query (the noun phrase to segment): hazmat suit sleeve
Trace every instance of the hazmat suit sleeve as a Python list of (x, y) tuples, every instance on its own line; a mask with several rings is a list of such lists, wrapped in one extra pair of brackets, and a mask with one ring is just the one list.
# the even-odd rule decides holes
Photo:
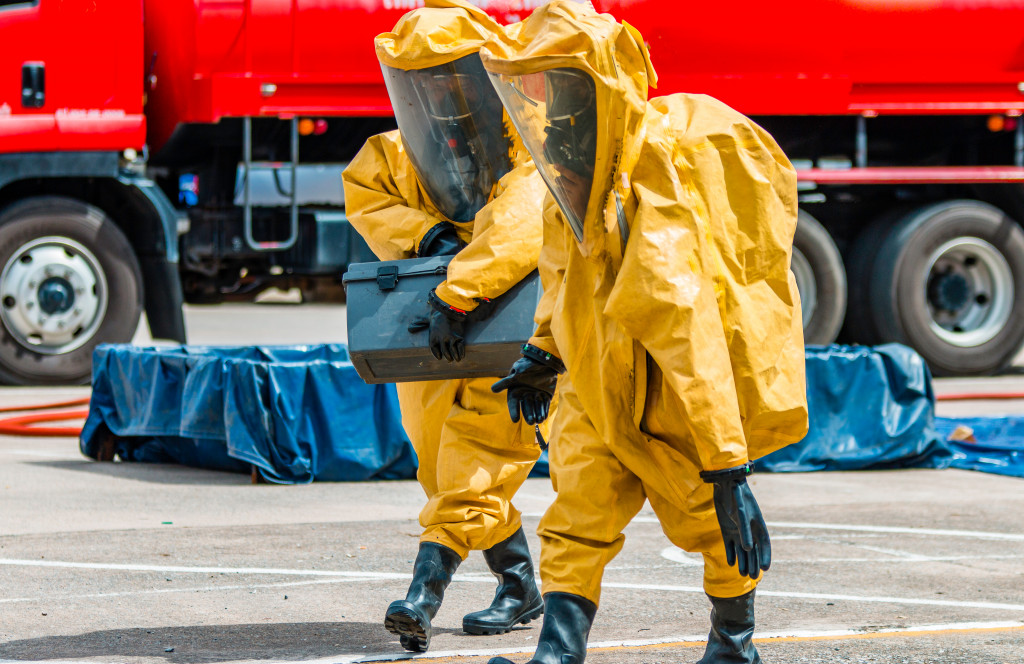
[(425, 196), (417, 180), (412, 163), (404, 151), (399, 132), (396, 130), (371, 137), (342, 173), (347, 219), (381, 260), (396, 260), (414, 257), (420, 242), (425, 234), (436, 225), (447, 220), (431, 213), (434, 209)]
[(478, 305), (478, 299), (493, 299), (503, 294), (537, 267), (543, 236), (541, 214), (546, 188), (532, 161), (515, 168), (502, 178), (492, 199), (475, 215), (472, 240), (450, 261), (446, 280), (437, 286), (434, 293), (449, 305), (467, 311), (475, 309)]
[[(788, 295), (779, 299), (779, 290), (789, 286), (774, 283), (771, 270), (788, 272), (786, 241), (774, 241), (765, 235), (790, 233), (796, 212), (783, 203), (790, 192), (778, 192), (777, 161), (754, 141), (742, 141), (733, 136), (721, 136), (685, 152), (664, 147), (647, 150), (633, 176), (637, 207), (619, 274), (605, 311), (647, 350), (685, 406), (685, 415), (704, 471), (734, 467), (748, 461), (747, 437), (741, 412), (750, 413), (748, 402), (756, 399), (755, 391), (742, 380), (751, 370), (772, 372), (773, 349), (792, 334), (788, 326), (776, 327), (773, 321), (799, 316), (799, 309)], [(742, 315), (733, 312), (739, 305)]]
[(543, 219), (543, 246), (540, 253), (538, 268), (543, 290), (535, 315), (536, 330), (529, 343), (561, 359), (563, 355), (558, 351), (551, 329), (551, 324), (556, 302), (559, 296), (568, 257), (569, 227), (560, 216), (559, 207), (553, 196), (549, 194), (545, 196)]

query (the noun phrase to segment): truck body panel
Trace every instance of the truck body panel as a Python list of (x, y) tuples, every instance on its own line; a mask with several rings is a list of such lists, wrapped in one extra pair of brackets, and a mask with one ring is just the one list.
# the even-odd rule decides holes
[[(298, 287), (311, 297), (342, 298), (340, 276), (348, 263), (366, 260), (368, 250), (347, 224), (338, 172), (370, 135), (395, 127), (372, 40), (423, 0), (30, 0), (0, 4), (0, 240), (0, 282), (0, 338), (0, 380), (52, 382), (84, 375), (24, 372), (7, 346), (57, 367), (64, 346), (77, 348), (64, 364), (81, 368), (86, 354), (108, 329), (131, 329), (132, 307), (123, 308), (114, 321), (96, 319), (86, 327), (99, 335), (87, 343), (56, 334), (17, 309), (66, 291), (51, 283), (45, 293), (16, 278), (32, 260), (50, 261), (79, 281), (100, 284), (114, 271), (127, 276), (126, 292), (142, 292), (153, 333), (184, 340), (180, 303), (251, 299), (269, 286)], [(675, 3), (662, 0), (593, 0), (596, 7), (636, 26), (646, 38), (660, 79), (652, 94), (708, 93), (753, 118), (772, 133), (798, 168), (801, 209), (792, 267), (802, 294), (807, 338), (824, 344), (834, 340), (846, 316), (841, 338), (858, 343), (899, 340), (918, 348), (938, 370), (953, 373), (991, 372), (1006, 364), (1024, 339), (1024, 280), (1024, 0), (735, 0), (730, 3)], [(519, 21), (545, 0), (474, 0), (501, 23)], [(70, 232), (76, 222), (125, 238), (135, 255), (119, 256)], [(28, 242), (14, 232), (31, 224), (50, 229)]]
[(725, 3), (681, 3), (675, 16), (666, 16), (664, 0), (597, 0), (600, 9), (635, 24), (648, 41), (652, 58), (661, 80), (655, 95), (680, 91), (706, 93), (749, 115), (829, 115), (871, 112), (886, 113), (984, 113), (1024, 109), (1024, 92), (1019, 87), (1024, 80), (1024, 3), (1017, 0), (789, 0), (775, 3), (741, 0)]
[[(57, 151), (142, 149), (145, 143), (146, 122), (143, 113), (142, 0), (66, 0), (62, 2), (38, 0), (0, 7), (0, 82), (0, 153)], [(26, 87), (37, 88), (35, 94), (25, 94)]]
[[(154, 64), (149, 91), (150, 148), (158, 152), (180, 123), (215, 123), (225, 117), (289, 117), (295, 115), (343, 116), (391, 116), (391, 108), (373, 45), (374, 36), (391, 29), (412, 3), (373, 0), (146, 0), (146, 52)], [(517, 20), (522, 14), (522, 3), (500, 0), (481, 4), (500, 21)]]

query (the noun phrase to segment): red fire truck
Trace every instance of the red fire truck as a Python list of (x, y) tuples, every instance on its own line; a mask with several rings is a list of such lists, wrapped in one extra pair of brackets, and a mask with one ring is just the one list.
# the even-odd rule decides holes
[[(339, 172), (368, 136), (395, 126), (371, 40), (421, 0), (0, 0), (0, 272), (0, 382), (45, 384), (87, 380), (96, 343), (130, 340), (144, 307), (153, 337), (184, 341), (182, 303), (250, 299), (269, 286), (298, 287), (313, 297), (339, 297), (340, 272), (368, 254), (346, 226)], [(1007, 366), (1024, 340), (1024, 123), (1024, 1), (1011, 0), (802, 0), (705, 3), (656, 0), (594, 0), (596, 6), (636, 25), (646, 37), (662, 81), (653, 95), (684, 91), (711, 94), (754, 118), (774, 134), (800, 171), (801, 216), (793, 265), (803, 298), (806, 338), (813, 343), (901, 341), (915, 347), (938, 373), (989, 373)], [(479, 0), (479, 4), (504, 22), (521, 19), (543, 0)]]

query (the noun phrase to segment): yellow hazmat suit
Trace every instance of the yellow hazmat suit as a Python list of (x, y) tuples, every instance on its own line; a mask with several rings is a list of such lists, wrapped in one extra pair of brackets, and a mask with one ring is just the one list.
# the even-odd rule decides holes
[[(452, 222), (465, 246), (450, 262), (446, 280), (435, 289), (438, 297), (451, 306), (468, 312), (476, 308), (480, 299), (498, 297), (536, 268), (542, 239), (541, 205), (546, 188), (524, 149), (511, 154), (513, 168), (496, 185), (487, 203), (469, 222), (454, 222), (444, 216), (432, 202), (404, 148), (398, 130), (372, 137), (342, 173), (348, 219), (381, 260), (414, 258), (425, 234), (441, 222)], [(491, 378), (399, 383), (398, 390), (404, 426), (419, 458), (418, 479), (429, 499), (421, 514), (422, 542), (435, 542), (451, 549), (464, 559), (470, 550), (487, 549), (513, 535), (521, 526), (520, 514), (510, 501), (540, 455), (532, 426), (511, 423), (503, 396), (490, 392)], [(448, 62), (476, 52), (486, 38), (503, 29), (479, 9), (455, 0), (431, 0), (427, 7), (407, 14), (392, 33), (381, 34), (375, 42), (381, 64), (400, 69), (417, 69)]]
[[(499, 297), (536, 268), (542, 239), (541, 208), (545, 186), (507, 119), (477, 53), (484, 40), (505, 30), (485, 13), (462, 0), (428, 0), (425, 7), (408, 12), (390, 32), (378, 36), (375, 44), (400, 130), (372, 137), (343, 173), (348, 219), (382, 260), (454, 253), (445, 280), (432, 291), (427, 322), (431, 352), (459, 362), (463, 354), (461, 324), (480, 303)], [(454, 571), (471, 550), (480, 550), (500, 582), (490, 607), (465, 615), (462, 629), (473, 634), (504, 633), (541, 615), (543, 608), (519, 511), (510, 502), (540, 454), (532, 426), (510, 422), (504, 398), (489, 389), (494, 377), (398, 384), (404, 426), (419, 458), (418, 479), (429, 500), (419, 516), (423, 530), (406, 599), (390, 603), (383, 622), (407, 650), (424, 651), (429, 647), (433, 620)]]
[[(491, 39), (480, 56), (551, 190), (544, 209), (544, 244), (540, 260), (544, 294), (536, 315), (538, 327), (531, 344), (560, 358), (568, 370), (558, 381), (559, 409), (554, 418), (550, 456), (552, 479), (558, 496), (540, 523), (543, 593), (569, 593), (598, 603), (603, 569), (622, 547), (624, 528), (648, 498), (670, 540), (683, 549), (704, 554), (706, 592), (713, 597), (732, 598), (750, 592), (757, 582), (728, 565), (709, 485), (700, 480), (699, 472), (734, 468), (802, 438), (807, 429), (803, 343), (798, 293), (789, 265), (797, 208), (794, 169), (771, 137), (747, 118), (707, 96), (682, 94), (647, 100), (647, 88), (657, 80), (641, 36), (634, 28), (572, 2), (556, 0), (536, 10), (512, 37)], [(545, 160), (550, 146), (531, 141), (529, 115), (541, 106), (529, 96), (556, 104), (560, 85), (544, 89), (530, 77), (554, 69), (588, 77), (597, 115), (591, 186), (572, 199)]]

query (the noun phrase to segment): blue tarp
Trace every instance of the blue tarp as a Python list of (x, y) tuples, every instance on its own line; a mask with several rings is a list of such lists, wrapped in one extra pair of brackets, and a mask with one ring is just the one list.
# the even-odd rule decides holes
[[(402, 429), (394, 385), (366, 385), (356, 374), (342, 345), (275, 347), (141, 347), (107, 344), (94, 352), (93, 395), (81, 442), (82, 453), (95, 458), (109, 431), (115, 435), (117, 456), (126, 461), (166, 462), (247, 473), (253, 465), (266, 480), (280, 483), (415, 478), (416, 458)], [(780, 472), (951, 466), (1024, 477), (1024, 419), (992, 418), (935, 418), (931, 379), (923, 360), (908, 347), (892, 344), (872, 348), (840, 346), (807, 348), (807, 381), (811, 431), (805, 439), (757, 461), (758, 470)], [(946, 442), (949, 435), (960, 423), (972, 429), (979, 443)], [(534, 469), (533, 476), (547, 475), (546, 453)]]
[(392, 385), (367, 386), (357, 375), (343, 345), (272, 347), (138, 347), (127, 345), (102, 345), (93, 354), (93, 389), (90, 410), (81, 438), (82, 453), (95, 458), (109, 431), (117, 437), (117, 453), (123, 460), (171, 462), (208, 468), (248, 472), (251, 463), (268, 482), (305, 483), (315, 480), (344, 481), (405, 478), (415, 476), (415, 456), (401, 426), (396, 394)]
[(1002, 417), (952, 418), (936, 418), (936, 430), (945, 440), (959, 427), (967, 427), (977, 442), (959, 441), (950, 441), (949, 444), (954, 454), (950, 467), (1018, 477), (1024, 477), (1024, 417)]
[(953, 455), (943, 437), (936, 432), (934, 425), (934, 399), (930, 373), (923, 359), (910, 348), (897, 344), (888, 344), (874, 347), (846, 346), (808, 347), (806, 351), (807, 388), (809, 415), (809, 433), (801, 442), (786, 447), (757, 461), (755, 466), (758, 470), (778, 472), (884, 469), (919, 467), (936, 468), (948, 467)]

